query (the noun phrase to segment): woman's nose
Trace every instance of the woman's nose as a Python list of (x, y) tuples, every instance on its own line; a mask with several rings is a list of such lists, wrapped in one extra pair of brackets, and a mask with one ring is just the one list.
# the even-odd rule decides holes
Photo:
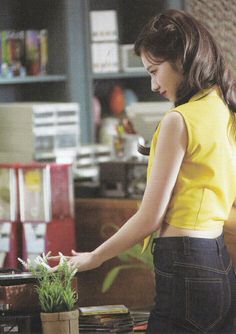
[(154, 79), (152, 79), (151, 82), (151, 90), (154, 92), (158, 92), (160, 87), (156, 80)]

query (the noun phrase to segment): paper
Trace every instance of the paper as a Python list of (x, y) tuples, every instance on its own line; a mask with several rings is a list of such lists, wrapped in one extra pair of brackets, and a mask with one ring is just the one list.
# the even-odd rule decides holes
[(35, 258), (35, 256), (44, 252), (45, 250), (45, 243), (46, 227), (46, 223), (38, 223), (40, 224), (32, 223), (25, 223), (23, 226), (25, 238), (27, 252), (29, 258), (29, 254), (33, 254)]
[(0, 250), (1, 254), (3, 252), (8, 253), (10, 249), (10, 245), (11, 227), (11, 223), (9, 222), (3, 222), (5, 223), (0, 223)]

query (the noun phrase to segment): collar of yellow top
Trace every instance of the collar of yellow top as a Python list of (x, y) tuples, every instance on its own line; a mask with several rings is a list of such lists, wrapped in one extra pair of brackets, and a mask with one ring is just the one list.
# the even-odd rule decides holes
[(206, 96), (209, 95), (213, 95), (217, 96), (216, 95), (220, 96), (221, 95), (220, 88), (217, 86), (215, 85), (209, 88), (204, 89), (200, 91), (196, 94), (190, 98), (189, 102), (195, 101), (201, 99)]

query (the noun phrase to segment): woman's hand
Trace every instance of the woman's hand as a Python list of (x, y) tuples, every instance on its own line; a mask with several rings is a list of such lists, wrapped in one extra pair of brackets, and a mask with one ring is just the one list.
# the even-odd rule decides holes
[[(94, 269), (100, 266), (102, 263), (94, 252), (84, 252), (82, 253), (73, 251), (72, 249), (72, 256), (65, 256), (66, 259), (71, 267), (78, 270), (78, 272)], [(60, 256), (54, 256), (49, 258), (49, 260), (56, 260), (56, 261), (60, 260)], [(57, 270), (57, 266), (53, 268), (53, 272)]]
[(72, 255), (74, 256), (68, 257), (68, 263), (74, 268), (78, 269), (79, 273), (80, 271), (84, 271), (94, 269), (100, 266), (102, 263), (95, 254), (96, 253), (90, 252), (85, 252), (81, 253), (79, 252), (75, 252), (73, 249), (72, 251)]

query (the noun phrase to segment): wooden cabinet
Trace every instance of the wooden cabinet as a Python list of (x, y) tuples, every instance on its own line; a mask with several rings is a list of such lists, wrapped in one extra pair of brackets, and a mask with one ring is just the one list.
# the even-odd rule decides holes
[[(122, 270), (109, 290), (105, 293), (101, 292), (103, 281), (109, 271), (114, 267), (122, 263), (117, 257), (104, 263), (101, 267), (91, 271), (80, 273), (78, 277), (79, 303), (82, 306), (113, 304), (124, 304), (128, 307), (133, 308), (150, 308), (153, 302), (154, 292), (154, 277), (152, 272), (148, 269), (132, 269)], [(76, 199), (77, 245), (79, 251), (90, 251), (102, 243), (109, 237), (131, 217), (137, 210), (138, 200), (124, 199)], [(133, 264), (138, 262), (134, 259)]]

